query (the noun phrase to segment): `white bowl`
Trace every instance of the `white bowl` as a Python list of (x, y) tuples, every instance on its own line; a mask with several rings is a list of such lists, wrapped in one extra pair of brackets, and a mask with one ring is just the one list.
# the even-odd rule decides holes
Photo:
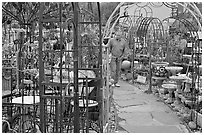
[(179, 72), (183, 69), (183, 67), (169, 66), (170, 67), (165, 67), (166, 70), (172, 72), (170, 73), (175, 74)]
[(166, 89), (176, 89), (177, 87), (177, 85), (173, 84), (162, 84), (162, 87)]
[(184, 80), (189, 79), (187, 77), (183, 76), (170, 76), (169, 79), (174, 80)]
[(169, 63), (167, 62), (153, 62), (152, 65), (158, 67), (164, 66), (165, 67), (169, 65)]

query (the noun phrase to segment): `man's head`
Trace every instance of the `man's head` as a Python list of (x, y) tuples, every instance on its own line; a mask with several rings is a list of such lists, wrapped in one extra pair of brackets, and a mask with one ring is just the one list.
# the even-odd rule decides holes
[(121, 31), (117, 31), (116, 33), (115, 31), (115, 38), (117, 39), (121, 39), (122, 37), (122, 32)]

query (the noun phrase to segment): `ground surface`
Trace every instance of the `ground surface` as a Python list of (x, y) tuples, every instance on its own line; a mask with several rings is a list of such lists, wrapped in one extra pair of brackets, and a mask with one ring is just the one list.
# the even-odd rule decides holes
[(114, 93), (113, 92), (113, 97), (117, 111), (118, 117), (117, 119), (118, 127), (116, 132), (123, 133), (187, 133), (188, 131), (187, 129), (182, 123), (174, 111), (171, 110), (167, 105), (160, 101), (158, 99), (155, 95), (151, 94), (147, 94), (143, 92), (148, 87), (146, 86), (137, 84), (134, 86), (126, 82), (122, 81), (118, 83), (122, 86), (120, 87), (116, 87), (113, 89)]

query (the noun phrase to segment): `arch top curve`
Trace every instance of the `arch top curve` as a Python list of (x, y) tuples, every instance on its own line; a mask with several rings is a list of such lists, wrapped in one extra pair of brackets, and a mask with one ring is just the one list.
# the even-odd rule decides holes
[(200, 37), (198, 33), (198, 29), (195, 28), (195, 27), (191, 22), (184, 18), (178, 17), (168, 17), (162, 20), (162, 22), (163, 22), (169, 19), (174, 19), (182, 23), (183, 25), (184, 23), (184, 25), (189, 31), (188, 32), (190, 33), (191, 37), (195, 37), (199, 38)]
[[(200, 31), (202, 28), (202, 14), (201, 12), (194, 2), (174, 2), (172, 7), (172, 4), (168, 2), (162, 2), (158, 5), (160, 6), (155, 6), (154, 2), (144, 2), (147, 3), (143, 6), (138, 6), (138, 3), (142, 3), (140, 2), (120, 2), (113, 12), (112, 13), (107, 22), (104, 30), (103, 37), (105, 36), (109, 36), (111, 34), (111, 30), (109, 29), (113, 29), (115, 23), (111, 24), (111, 22), (118, 21), (118, 20), (113, 18), (113, 17), (118, 10), (123, 6), (126, 6), (126, 8), (130, 8), (127, 5), (136, 5), (138, 9), (142, 7), (143, 9), (146, 6), (151, 7), (158, 8), (162, 6), (163, 5), (170, 8), (179, 8), (179, 6), (188, 11), (190, 15), (194, 18), (194, 22), (196, 22)], [(140, 16), (135, 16), (134, 20), (138, 19), (139, 17)], [(136, 10), (135, 8), (134, 12)], [(133, 6), (129, 6), (131, 7)]]
[(152, 22), (152, 24), (154, 28), (156, 30), (154, 31), (159, 30), (159, 32), (161, 35), (162, 37), (164, 34), (164, 30), (161, 20), (159, 18), (151, 17), (147, 17), (143, 18), (143, 19), (139, 25), (137, 30), (137, 34), (138, 36), (142, 36), (145, 37), (148, 31), (150, 25)]

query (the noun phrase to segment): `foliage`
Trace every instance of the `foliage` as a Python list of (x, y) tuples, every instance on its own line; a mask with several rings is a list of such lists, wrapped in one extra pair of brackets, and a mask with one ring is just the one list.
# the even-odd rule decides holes
[[(37, 22), (39, 18), (39, 14), (40, 6), (42, 3), (38, 2), (3, 2), (2, 6), (3, 12), (3, 17), (2, 21), (3, 23), (7, 22), (14, 20), (18, 22), (20, 26), (21, 25), (23, 26), (27, 25), (30, 25)], [(44, 3), (44, 7), (43, 18), (46, 19), (55, 18), (59, 18), (59, 3), (55, 2), (46, 2)], [(62, 3), (62, 17), (67, 18), (68, 18), (71, 13), (71, 4), (69, 3)], [(49, 24), (53, 27), (53, 23)]]
[(101, 5), (101, 11), (102, 21), (104, 25), (105, 21), (106, 23), (112, 13), (119, 3), (120, 2), (102, 2)]

